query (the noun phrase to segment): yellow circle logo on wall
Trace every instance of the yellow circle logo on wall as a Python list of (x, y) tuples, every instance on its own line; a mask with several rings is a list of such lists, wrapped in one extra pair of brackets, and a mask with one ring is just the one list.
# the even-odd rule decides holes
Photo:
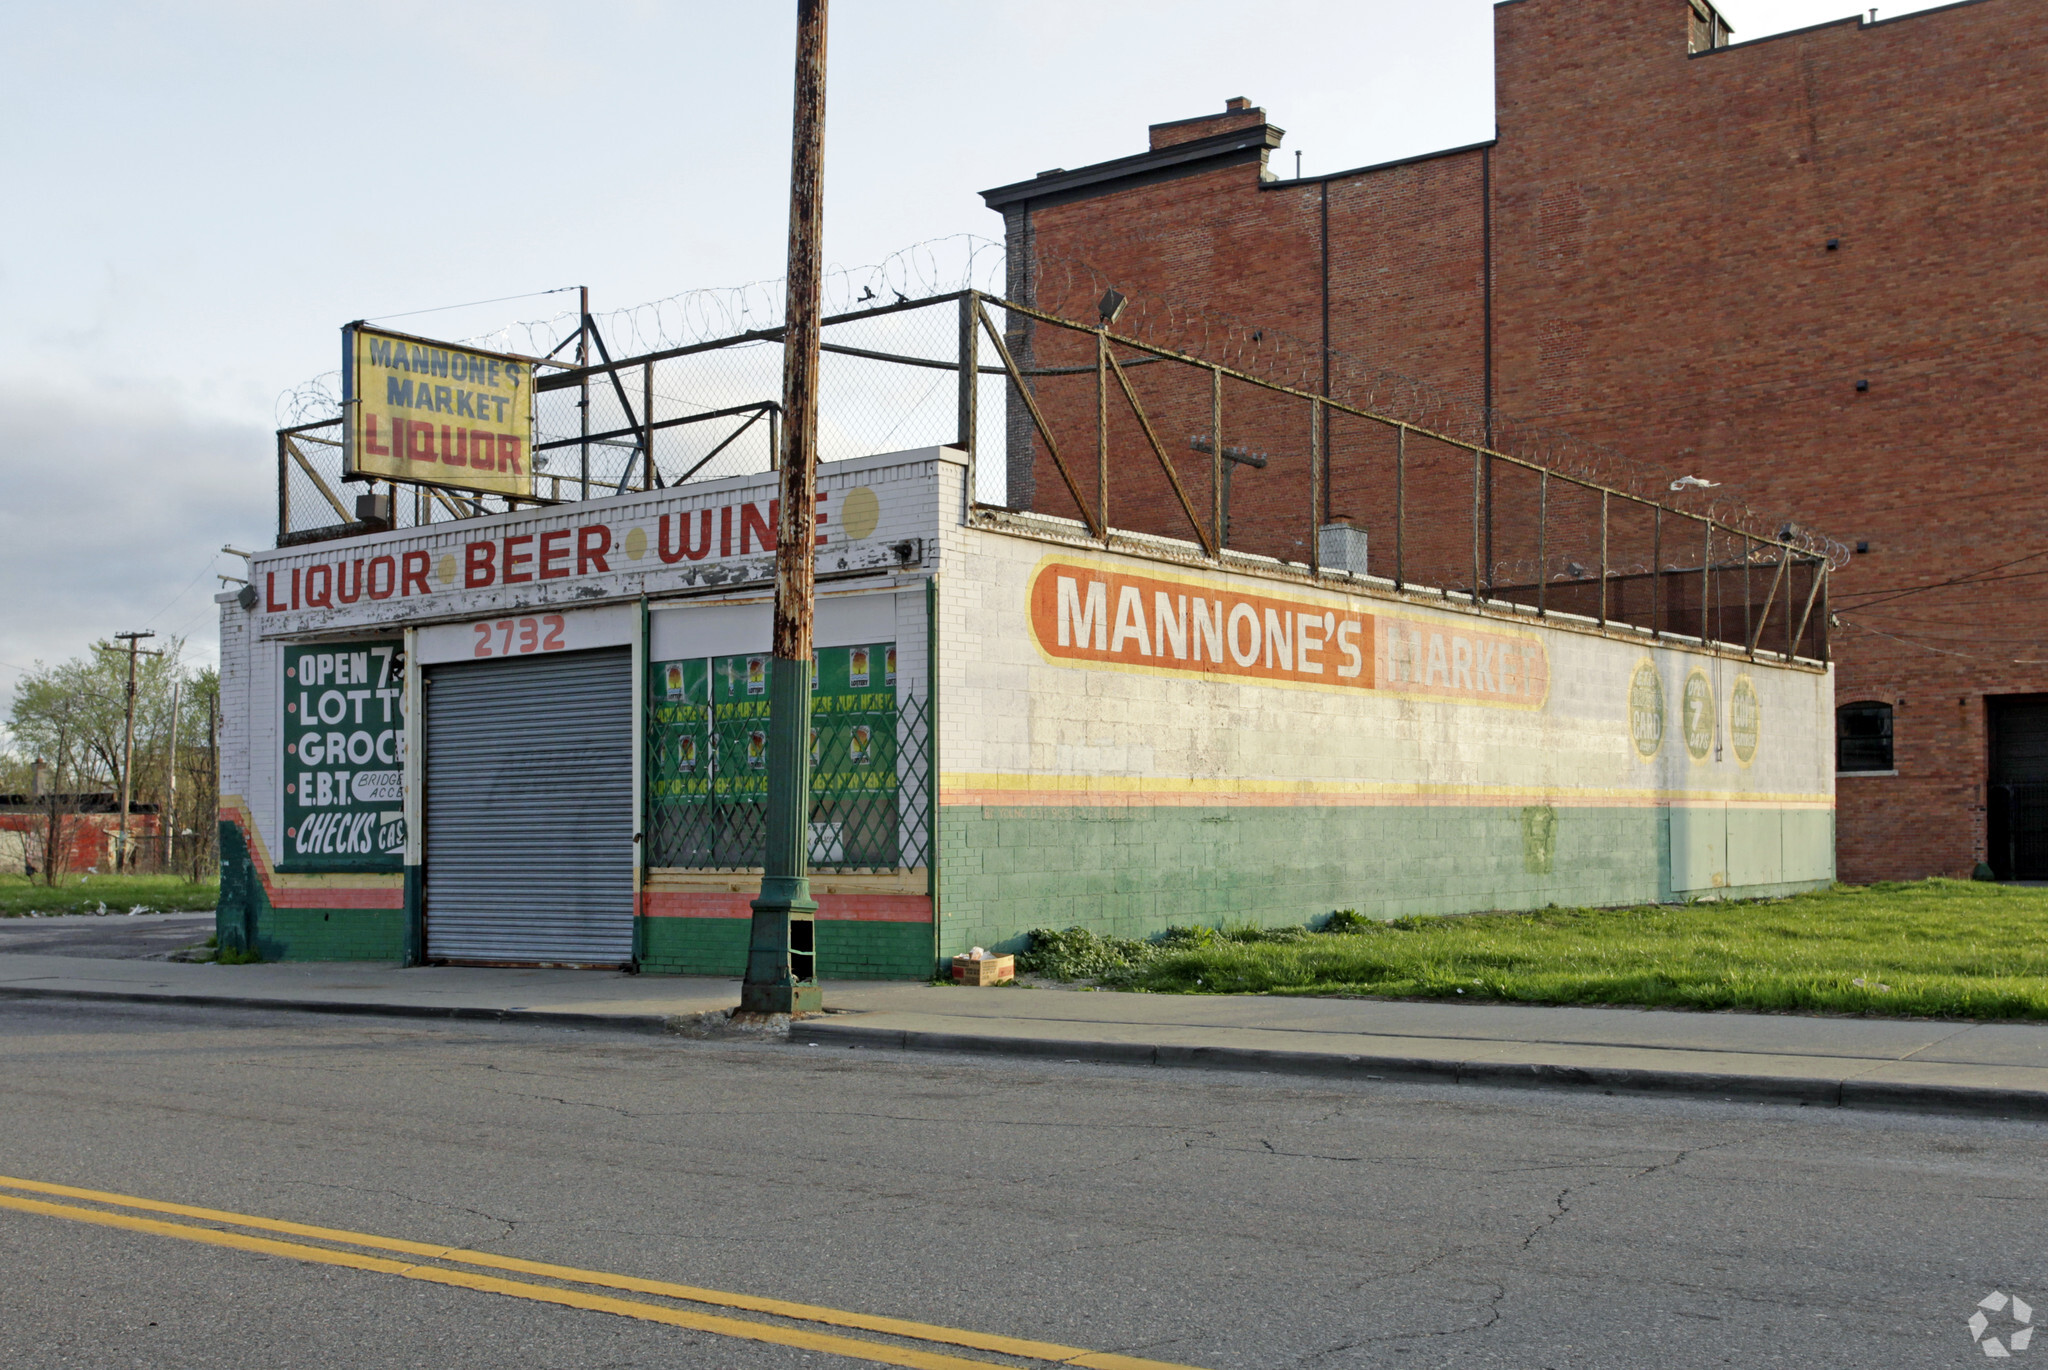
[(1686, 679), (1683, 694), (1683, 733), (1688, 753), (1696, 760), (1706, 760), (1713, 746), (1717, 721), (1712, 687), (1704, 673), (1696, 669)]
[(436, 567), (436, 578), (442, 586), (452, 586), (456, 577), (456, 561), (452, 555), (444, 555), (438, 559)]
[(627, 532), (624, 542), (625, 550), (629, 560), (638, 561), (644, 558), (649, 544), (648, 536), (644, 527), (636, 525)]
[(1629, 693), (1630, 728), (1633, 745), (1639, 754), (1646, 759), (1655, 756), (1661, 748), (1665, 724), (1664, 695), (1659, 675), (1653, 662), (1644, 660), (1636, 669), (1632, 678)]
[(846, 494), (840, 510), (840, 524), (844, 537), (850, 541), (862, 541), (873, 534), (879, 522), (880, 510), (878, 496), (868, 487), (857, 487)]
[(1738, 761), (1745, 767), (1752, 762), (1757, 751), (1760, 735), (1760, 701), (1751, 679), (1747, 675), (1737, 676), (1731, 690), (1729, 737)]

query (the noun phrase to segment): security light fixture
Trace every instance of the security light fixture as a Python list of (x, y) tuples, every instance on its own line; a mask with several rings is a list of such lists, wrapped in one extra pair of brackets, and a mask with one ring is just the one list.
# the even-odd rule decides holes
[(1859, 379), (1855, 384), (1856, 391), (1860, 393), (1868, 392), (1870, 388), (1870, 382), (1866, 379)]
[(1127, 297), (1111, 287), (1104, 294), (1098, 304), (1098, 313), (1102, 326), (1106, 328), (1116, 323), (1128, 302)]
[(253, 584), (244, 584), (242, 588), (236, 595), (236, 601), (244, 611), (252, 611), (256, 608), (259, 598), (258, 593)]
[(1839, 249), (1840, 245), (1840, 238), (1830, 238), (1826, 240), (1825, 247), (1828, 251), (1835, 251)]

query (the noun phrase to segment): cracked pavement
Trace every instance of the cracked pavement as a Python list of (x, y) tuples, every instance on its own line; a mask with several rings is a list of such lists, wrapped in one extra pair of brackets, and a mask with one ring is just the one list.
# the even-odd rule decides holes
[[(50, 1001), (0, 1004), (0, 1173), (1213, 1367), (1964, 1365), (1980, 1361), (1964, 1319), (1994, 1287), (2048, 1306), (2048, 1249), (2037, 1214), (2048, 1187), (2048, 1126), (1998, 1120), (1202, 1072), (641, 1037), (523, 1025), (447, 1024)], [(28, 1366), (851, 1366), (824, 1355), (10, 1213), (0, 1213), (0, 1364)]]

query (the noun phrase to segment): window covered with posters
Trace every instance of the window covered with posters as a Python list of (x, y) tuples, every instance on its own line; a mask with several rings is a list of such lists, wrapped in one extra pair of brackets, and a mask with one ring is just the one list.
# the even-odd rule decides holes
[[(648, 865), (686, 870), (749, 870), (762, 865), (766, 837), (769, 654), (757, 652), (650, 661), (648, 688)], [(812, 775), (809, 858), (813, 871), (853, 873), (908, 870), (929, 864), (929, 721), (923, 700), (898, 690), (897, 647), (891, 641), (819, 648), (816, 654), (810, 731)]]

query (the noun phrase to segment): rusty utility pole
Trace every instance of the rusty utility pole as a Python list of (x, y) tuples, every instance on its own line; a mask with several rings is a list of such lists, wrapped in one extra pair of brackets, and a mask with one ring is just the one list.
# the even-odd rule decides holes
[(785, 328), (784, 407), (770, 703), (766, 847), (760, 896), (753, 902), (749, 955), (740, 1006), (742, 1012), (787, 1013), (819, 1009), (823, 1000), (816, 978), (815, 912), (807, 877), (810, 783), (809, 725), (811, 708), (822, 211), (822, 169), (825, 104), (827, 0), (798, 0)]
[(139, 650), (139, 640), (154, 637), (154, 631), (116, 633), (116, 641), (126, 641), (128, 657), (124, 741), (115, 867), (118, 872), (129, 863), (129, 825), (132, 796), (132, 772), (135, 704), (137, 692), (135, 678), (138, 655), (162, 656), (162, 652)]

